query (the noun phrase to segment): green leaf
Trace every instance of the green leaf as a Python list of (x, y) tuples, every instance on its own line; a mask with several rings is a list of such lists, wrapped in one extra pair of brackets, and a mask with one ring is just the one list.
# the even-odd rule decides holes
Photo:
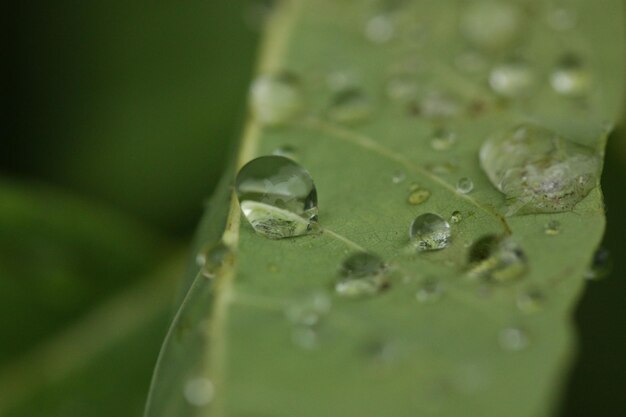
[[(270, 240), (253, 232), (233, 196), (221, 241), (232, 249), (211, 281), (192, 267), (189, 273), (195, 277), (175, 317), (158, 360), (145, 416), (353, 416), (476, 415), (534, 417), (552, 414), (575, 348), (570, 324), (571, 312), (584, 286), (584, 276), (604, 231), (604, 211), (598, 177), (593, 177), (594, 188), (570, 211), (521, 215), (492, 184), (480, 167), (477, 154), (487, 136), (529, 121), (602, 155), (609, 124), (616, 122), (623, 89), (622, 59), (623, 19), (621, 1), (569, 2), (560, 13), (575, 17), (573, 28), (553, 27), (554, 4), (546, 1), (506, 3), (504, 12), (519, 28), (510, 34), (511, 25), (497, 26), (503, 15), (485, 16), (505, 3), (485, 2), (472, 11), (472, 6), (460, 1), (399, 2), (317, 1), (283, 2), (269, 27), (258, 73), (266, 75), (287, 71), (300, 79), (305, 111), (282, 126), (264, 127), (252, 118), (242, 140), (237, 166), (286, 145), (296, 149), (295, 158), (310, 172), (318, 188), (320, 233), (292, 239)], [(488, 234), (507, 236), (518, 244), (528, 262), (521, 278), (506, 283), (470, 279), (467, 272), (471, 245)], [(345, 299), (332, 292), (342, 260), (359, 249), (379, 254), (390, 267), (390, 288), (371, 297)], [(464, 220), (452, 225), (452, 243), (442, 251), (407, 254), (409, 224), (418, 215), (431, 212), (448, 219), (457, 210)], [(591, 88), (581, 97), (566, 97), (554, 91), (548, 82), (556, 64), (573, 53), (591, 77)], [(489, 69), (521, 56), (527, 61), (534, 80), (511, 98), (489, 88)], [(389, 81), (398, 73), (417, 81), (407, 100), (386, 98)], [(356, 91), (339, 97), (326, 86), (326, 79), (339, 70), (356, 80)], [(443, 128), (456, 134), (459, 140), (449, 151), (437, 151), (429, 145), (434, 133)], [(354, 102), (356, 96), (369, 100), (372, 110), (368, 116), (360, 100), (357, 111), (332, 114), (338, 103)], [(444, 288), (435, 302), (420, 302), (420, 292), (433, 278)], [(413, 182), (431, 194), (414, 206), (407, 201)], [(472, 178), (475, 190), (468, 194), (457, 193), (454, 185), (460, 177)], [(318, 305), (320, 298), (331, 307), (313, 308), (313, 318), (299, 321), (296, 312)], [(558, 233), (545, 233), (545, 225), (553, 220), (560, 224)], [(482, 35), (490, 20), (498, 39)], [(467, 63), (468, 50), (474, 54), (471, 68)], [(468, 16), (479, 11), (478, 25)]]

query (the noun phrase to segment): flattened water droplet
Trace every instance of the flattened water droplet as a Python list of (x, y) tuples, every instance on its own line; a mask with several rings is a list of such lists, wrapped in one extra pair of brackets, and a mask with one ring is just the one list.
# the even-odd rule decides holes
[(278, 156), (282, 156), (293, 160), (296, 160), (296, 149), (292, 146), (288, 145), (284, 145), (275, 149), (272, 151), (272, 155)]
[(537, 312), (541, 310), (545, 302), (545, 296), (542, 291), (536, 288), (528, 288), (523, 290), (518, 293), (516, 303), (519, 310), (525, 313), (529, 314)]
[(450, 226), (447, 221), (437, 214), (431, 213), (426, 213), (415, 218), (411, 224), (409, 231), (409, 236), (411, 241), (418, 251), (428, 251), (444, 249), (449, 245), (451, 238)]
[(228, 256), (232, 254), (232, 249), (221, 241), (220, 242), (207, 245), (196, 255), (196, 264), (201, 267), (200, 273), (207, 278), (214, 278), (219, 269), (221, 268)]
[(236, 179), (236, 192), (244, 215), (256, 232), (269, 238), (275, 239), (299, 236), (309, 233), (315, 228), (317, 219), (317, 196), (315, 186), (309, 173), (301, 166), (292, 160), (281, 156), (264, 156), (255, 159), (246, 164), (239, 172)]
[(462, 213), (459, 211), (453, 211), (450, 217), (450, 223), (456, 224), (460, 223), (463, 219)]
[(412, 205), (417, 205), (421, 204), (427, 200), (430, 196), (431, 194), (429, 190), (418, 188), (410, 193), (407, 199), (408, 203)]
[(585, 95), (589, 92), (591, 85), (591, 75), (579, 59), (574, 56), (566, 56), (559, 63), (550, 76), (550, 83), (555, 92), (564, 96), (571, 97), (580, 97)]
[(545, 234), (551, 236), (557, 235), (560, 233), (560, 229), (561, 227), (559, 222), (555, 220), (552, 220), (545, 224), (544, 229)]
[(480, 151), (480, 164), (493, 185), (506, 195), (507, 201), (511, 206), (507, 215), (534, 213), (560, 212), (570, 210), (596, 186), (600, 166), (598, 157), (592, 150), (564, 139), (548, 129), (531, 124), (525, 123), (493, 135), (484, 142)]
[(456, 142), (456, 135), (453, 133), (444, 129), (439, 129), (435, 131), (430, 143), (431, 143), (431, 146), (434, 150), (441, 151), (449, 150)]
[(521, 277), (527, 271), (527, 259), (523, 251), (519, 245), (509, 237), (491, 235), (487, 235), (472, 244), (469, 252), (468, 275), (473, 278), (478, 278), (493, 282), (507, 282)]
[(502, 96), (510, 98), (515, 98), (529, 95), (535, 82), (535, 77), (534, 72), (528, 63), (521, 60), (511, 60), (494, 67), (490, 73), (489, 79), (489, 83), (494, 92)]
[(589, 280), (598, 280), (604, 278), (610, 274), (612, 267), (612, 261), (610, 252), (605, 248), (601, 247), (596, 251), (594, 255), (590, 266), (585, 275), (585, 278)]
[(468, 177), (462, 177), (457, 181), (456, 186), (456, 188), (457, 192), (464, 194), (468, 194), (469, 193), (473, 190), (474, 186), (473, 181)]
[(424, 303), (438, 301), (442, 296), (444, 292), (444, 287), (439, 279), (431, 278), (427, 278), (421, 282), (418, 290), (416, 296), (417, 301)]
[(186, 401), (190, 404), (197, 407), (202, 407), (207, 405), (212, 401), (214, 394), (214, 387), (212, 381), (207, 378), (202, 377), (198, 378), (193, 378), (186, 382), (183, 392)]
[(393, 38), (395, 29), (393, 21), (390, 16), (382, 14), (373, 17), (368, 20), (365, 26), (365, 34), (368, 40), (374, 43), (379, 44), (387, 43)]
[(338, 123), (351, 124), (361, 122), (369, 118), (373, 110), (371, 101), (361, 89), (351, 88), (336, 93), (333, 97), (327, 111), (328, 118)]
[(335, 290), (339, 295), (347, 297), (357, 297), (367, 295), (373, 295), (378, 293), (385, 289), (389, 286), (388, 272), (385, 264), (381, 258), (374, 254), (363, 252), (356, 252), (346, 258), (342, 264), (340, 270), (340, 279), (335, 286)]
[(251, 104), (254, 115), (261, 123), (268, 125), (277, 125), (285, 123), (289, 121), (300, 112), (303, 106), (303, 99), (300, 84), (298, 79), (295, 75), (285, 72), (273, 75), (260, 75), (253, 83), (251, 89)]
[(499, 337), (499, 341), (502, 348), (509, 351), (521, 351), (527, 348), (529, 344), (529, 340), (526, 331), (518, 327), (507, 327), (500, 332)]
[(491, 51), (505, 48), (515, 41), (521, 33), (524, 22), (524, 17), (523, 13), (515, 3), (491, 0), (482, 0), (484, 1), (471, 2), (465, 10), (461, 18), (460, 29), (462, 33), (471, 44), (482, 49)]

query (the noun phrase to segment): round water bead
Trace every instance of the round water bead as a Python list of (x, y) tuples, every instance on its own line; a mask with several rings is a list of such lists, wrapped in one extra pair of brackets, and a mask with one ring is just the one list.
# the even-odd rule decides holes
[(521, 247), (513, 240), (509, 237), (493, 235), (487, 235), (473, 243), (469, 250), (468, 265), (468, 275), (473, 278), (478, 278), (493, 282), (505, 282), (517, 279), (523, 275), (527, 270), (528, 266), (526, 257)]
[(352, 124), (364, 121), (369, 118), (373, 110), (373, 106), (371, 101), (361, 89), (355, 88), (350, 88), (338, 92), (334, 94), (327, 110), (327, 117), (336, 122), (346, 124)]
[(473, 190), (474, 186), (473, 181), (468, 177), (463, 177), (458, 180), (456, 184), (456, 188), (457, 192), (464, 194), (468, 194), (469, 193)]
[(246, 164), (239, 172), (236, 179), (236, 191), (243, 214), (257, 233), (272, 239), (284, 238), (298, 236), (309, 233), (314, 229), (317, 219), (317, 195), (314, 183), (309, 173), (299, 164), (288, 158), (280, 156), (264, 156), (255, 159)]
[(336, 292), (341, 296), (350, 297), (355, 297), (367, 295), (373, 295), (385, 289), (389, 286), (389, 280), (387, 267), (381, 258), (374, 254), (366, 252), (356, 252), (347, 257), (343, 262), (340, 269), (340, 278), (335, 287)]
[(492, 0), (483, 0), (469, 3), (461, 17), (460, 26), (461, 32), (469, 42), (479, 48), (490, 51), (506, 48), (522, 34), (525, 17), (522, 11), (516, 3)]
[(535, 74), (529, 64), (521, 60), (511, 60), (494, 67), (490, 73), (489, 78), (489, 83), (494, 92), (502, 96), (510, 98), (515, 98), (525, 96), (529, 94), (532, 87), (535, 83)]
[(303, 99), (299, 79), (294, 75), (287, 72), (268, 75), (262, 75), (255, 79), (251, 87), (251, 104), (252, 110), (256, 118), (262, 123), (268, 125), (276, 125), (283, 124), (289, 121), (300, 112), (303, 106)]
[(569, 97), (579, 97), (584, 96), (589, 92), (591, 85), (591, 75), (587, 68), (584, 67), (582, 63), (577, 57), (569, 55), (563, 58), (555, 68), (550, 77), (550, 83), (555, 92), (561, 95)]
[(411, 241), (419, 251), (428, 251), (444, 249), (450, 244), (451, 236), (450, 226), (448, 222), (439, 215), (432, 213), (425, 213), (415, 218), (411, 224), (409, 231), (409, 236)]
[(494, 134), (483, 143), (480, 152), (480, 164), (492, 184), (504, 194), (510, 207), (507, 215), (569, 211), (597, 185), (600, 166), (599, 158), (593, 150), (567, 140), (546, 128), (528, 123), (524, 123)]
[(459, 211), (453, 211), (450, 217), (450, 223), (456, 224), (460, 223), (463, 219), (463, 216), (461, 212)]

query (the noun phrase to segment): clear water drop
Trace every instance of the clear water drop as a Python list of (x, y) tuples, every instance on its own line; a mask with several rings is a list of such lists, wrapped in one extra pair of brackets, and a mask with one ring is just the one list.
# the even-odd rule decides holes
[(437, 129), (434, 133), (430, 143), (433, 149), (439, 151), (445, 151), (450, 149), (456, 142), (456, 136), (454, 133), (444, 129)]
[(480, 151), (480, 164), (493, 185), (505, 195), (510, 208), (507, 215), (569, 211), (597, 185), (600, 166), (599, 158), (594, 151), (565, 139), (546, 128), (532, 124), (526, 123), (495, 133), (484, 142)]
[(264, 156), (255, 159), (246, 164), (239, 172), (236, 179), (236, 191), (243, 214), (257, 233), (272, 239), (284, 238), (304, 235), (313, 231), (316, 227), (317, 215), (317, 195), (315, 186), (309, 173), (299, 164), (288, 158), (280, 156)]
[(366, 252), (357, 252), (348, 256), (341, 265), (340, 272), (340, 278), (335, 285), (335, 289), (338, 295), (346, 297), (357, 297), (376, 294), (389, 287), (389, 280), (387, 267), (381, 258), (374, 254)]
[(327, 114), (328, 118), (336, 122), (346, 124), (355, 124), (367, 120), (370, 116), (373, 110), (373, 106), (371, 100), (367, 97), (363, 91), (357, 88), (350, 88), (338, 92), (333, 96), (330, 104), (327, 110)]
[(580, 97), (584, 96), (590, 91), (591, 85), (591, 74), (578, 58), (574, 56), (567, 56), (561, 60), (552, 73), (550, 77), (550, 83), (555, 92), (563, 96), (570, 97)]
[(456, 191), (462, 194), (467, 194), (471, 192), (474, 188), (474, 185), (472, 179), (468, 177), (462, 177), (457, 181), (456, 186)]
[(468, 269), (468, 275), (473, 278), (477, 278), (493, 282), (507, 282), (520, 278), (527, 271), (528, 267), (527, 258), (521, 247), (511, 237), (492, 235), (487, 235), (473, 243), (469, 250)]
[(460, 27), (461, 32), (468, 41), (473, 45), (484, 50), (491, 51), (503, 49), (509, 46), (519, 37), (522, 32), (524, 21), (524, 14), (516, 3), (491, 0), (480, 1), (470, 2), (461, 16)]
[(392, 177), (392, 183), (395, 184), (399, 184), (405, 181), (406, 179), (406, 175), (405, 173), (401, 171), (398, 171), (394, 173)]
[(451, 232), (449, 223), (439, 215), (432, 213), (425, 213), (415, 218), (411, 224), (409, 231), (409, 236), (411, 241), (418, 251), (430, 251), (444, 249), (450, 244), (451, 238)]
[(612, 269), (612, 264), (613, 264), (610, 252), (606, 248), (600, 247), (594, 254), (591, 264), (588, 269), (584, 277), (589, 280), (599, 280), (609, 275)]
[(255, 79), (251, 88), (251, 105), (254, 115), (260, 123), (267, 125), (278, 125), (283, 124), (293, 119), (303, 109), (303, 98), (300, 83), (297, 77), (291, 73), (283, 72), (283, 73), (268, 75), (262, 75)]
[(196, 264), (201, 267), (200, 271), (203, 276), (207, 278), (214, 278), (219, 270), (223, 265), (230, 255), (232, 255), (232, 249), (221, 241), (219, 242), (206, 245), (202, 250), (200, 250), (196, 257)]
[(439, 279), (431, 278), (427, 278), (420, 283), (418, 289), (416, 293), (416, 298), (418, 302), (424, 303), (428, 303), (438, 301), (442, 296), (444, 292), (444, 287)]
[(214, 396), (214, 386), (211, 380), (203, 377), (194, 378), (187, 381), (184, 387), (183, 393), (187, 402), (192, 405), (198, 407), (202, 407), (208, 405), (212, 400)]
[(461, 212), (459, 211), (453, 211), (450, 217), (450, 223), (454, 224), (458, 224), (459, 223), (463, 220), (463, 216)]
[(555, 220), (552, 220), (545, 224), (544, 229), (544, 233), (547, 235), (552, 236), (560, 234), (561, 226), (559, 222)]
[(272, 151), (272, 155), (278, 156), (282, 156), (293, 160), (296, 160), (296, 149), (292, 146), (288, 145), (284, 145), (277, 148)]
[(393, 38), (395, 30), (393, 21), (390, 16), (384, 14), (380, 14), (369, 19), (365, 26), (365, 35), (367, 39), (376, 44), (383, 44), (389, 42)]
[(526, 331), (518, 327), (507, 327), (500, 331), (499, 338), (500, 346), (504, 349), (508, 351), (521, 351), (526, 349), (529, 345), (529, 340)]
[(419, 188), (410, 192), (410, 193), (407, 199), (407, 202), (411, 205), (416, 206), (414, 205), (419, 205), (423, 203), (428, 200), (431, 194), (432, 193), (428, 190)]
[(521, 60), (511, 60), (494, 67), (491, 71), (489, 77), (489, 83), (494, 92), (504, 97), (515, 98), (526, 96), (530, 94), (532, 88), (535, 83), (535, 75), (533, 70), (529, 64)]
[(540, 311), (543, 307), (545, 303), (545, 296), (543, 292), (536, 288), (527, 288), (520, 291), (517, 295), (516, 304), (519, 310), (525, 313), (529, 314), (534, 313)]

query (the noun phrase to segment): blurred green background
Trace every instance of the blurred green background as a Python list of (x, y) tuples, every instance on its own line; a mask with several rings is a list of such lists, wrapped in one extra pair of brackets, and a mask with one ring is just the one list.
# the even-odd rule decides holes
[[(7, 101), (0, 156), (0, 416), (140, 416), (154, 363), (167, 327), (172, 300), (196, 223), (236, 140), (245, 108), (245, 96), (254, 61), (260, 21), (270, 2), (249, 0), (92, 2), (61, 0), (53, 2), (13, 2), (7, 15), (10, 47), (5, 89)], [(626, 313), (626, 265), (623, 261), (626, 202), (626, 134), (617, 132), (610, 141), (603, 181), (607, 206), (608, 226), (606, 242), (616, 261), (610, 278), (590, 284), (575, 315), (580, 338), (580, 357), (565, 388), (562, 416), (621, 416), (626, 374)]]

